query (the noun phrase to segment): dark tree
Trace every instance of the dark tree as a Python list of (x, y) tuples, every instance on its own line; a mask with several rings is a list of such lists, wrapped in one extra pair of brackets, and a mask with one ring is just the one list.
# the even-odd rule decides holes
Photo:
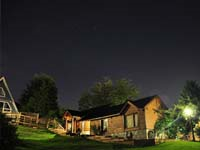
[(54, 79), (48, 75), (44, 74), (36, 74), (27, 86), (27, 88), (26, 88), (21, 96), (20, 101), (21, 107), (21, 111), (32, 112), (38, 113), (42, 116), (49, 117), (54, 117), (58, 115), (58, 111), (57, 96), (57, 88)]
[[(186, 83), (181, 92), (180, 97), (177, 104), (173, 106), (175, 107), (173, 108), (174, 112), (174, 118), (177, 117), (181, 118), (178, 124), (177, 125), (179, 129), (179, 132), (184, 133), (182, 134), (187, 135), (192, 130), (193, 140), (195, 140), (194, 135), (193, 126), (199, 121), (200, 107), (200, 86), (197, 81), (189, 80), (190, 81), (186, 81)], [(186, 108), (190, 108), (193, 112), (192, 116), (188, 117), (189, 116), (184, 116), (184, 109)]]
[(179, 102), (179, 104), (184, 105), (188, 105), (186, 104), (193, 103), (191, 104), (196, 105), (199, 109), (200, 107), (200, 86), (197, 81), (189, 80), (190, 81), (186, 81), (186, 83), (180, 95)]
[(18, 141), (17, 139), (16, 128), (13, 126), (9, 124), (10, 119), (6, 118), (5, 117), (1, 112), (0, 115), (0, 149), (11, 150), (11, 149), (14, 150), (16, 145)]
[(79, 109), (82, 110), (108, 104), (115, 105), (123, 103), (129, 99), (132, 99), (137, 97), (139, 92), (138, 93), (138, 89), (134, 86), (130, 80), (124, 79), (118, 80), (115, 82), (114, 82), (110, 79), (104, 78), (104, 79), (94, 84), (94, 86), (87, 91), (82, 94), (80, 99), (79, 102)]

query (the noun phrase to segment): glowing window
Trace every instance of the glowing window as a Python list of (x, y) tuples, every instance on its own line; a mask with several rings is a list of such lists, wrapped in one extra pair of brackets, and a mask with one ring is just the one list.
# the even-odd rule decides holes
[(136, 113), (134, 114), (133, 114), (125, 116), (125, 127), (128, 128), (138, 127), (138, 122), (139, 118), (138, 120), (138, 114)]

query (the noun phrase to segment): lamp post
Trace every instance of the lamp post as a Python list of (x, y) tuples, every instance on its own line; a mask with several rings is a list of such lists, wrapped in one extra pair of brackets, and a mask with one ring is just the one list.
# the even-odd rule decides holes
[(186, 119), (187, 117), (189, 121), (192, 134), (192, 138), (194, 138), (191, 140), (195, 141), (194, 131), (193, 128), (193, 124), (192, 119), (194, 116), (194, 112), (192, 108), (186, 107), (183, 111), (183, 115), (184, 115)]

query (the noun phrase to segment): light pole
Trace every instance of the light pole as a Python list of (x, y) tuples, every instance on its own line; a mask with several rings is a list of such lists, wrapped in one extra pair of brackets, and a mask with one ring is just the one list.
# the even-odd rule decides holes
[(191, 130), (192, 134), (192, 138), (194, 138), (191, 140), (195, 141), (194, 130), (193, 129), (193, 125), (192, 118), (193, 118), (195, 114), (193, 113), (195, 113), (193, 109), (189, 107), (187, 107), (183, 110), (183, 114), (185, 118), (189, 120)]

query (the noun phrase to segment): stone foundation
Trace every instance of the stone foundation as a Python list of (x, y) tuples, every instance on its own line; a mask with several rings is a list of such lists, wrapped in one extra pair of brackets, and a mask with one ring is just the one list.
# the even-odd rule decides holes
[(129, 131), (118, 133), (111, 134), (111, 136), (115, 138), (116, 137), (127, 139), (147, 139), (146, 130), (138, 130), (134, 131)]

